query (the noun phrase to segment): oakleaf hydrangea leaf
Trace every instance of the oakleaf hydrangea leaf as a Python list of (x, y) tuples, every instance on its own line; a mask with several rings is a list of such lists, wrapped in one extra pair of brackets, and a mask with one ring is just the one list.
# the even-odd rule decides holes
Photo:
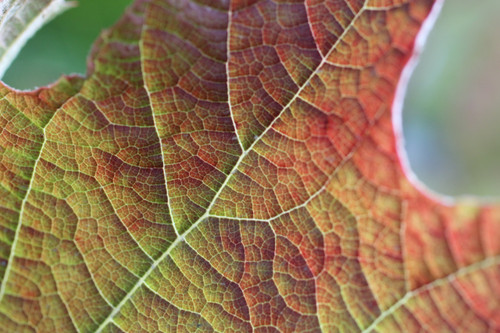
[(0, 332), (495, 332), (500, 331), (500, 209), (468, 203), (444, 203), (420, 191), (408, 178), (398, 156), (399, 132), (393, 125), (393, 104), (398, 102), (402, 72), (414, 53), (416, 36), (440, 3), (427, 0), (137, 0), (117, 24), (100, 36), (91, 53), (87, 78), (64, 77), (52, 86), (31, 92), (18, 92), (4, 86), (0, 88), (0, 265)]

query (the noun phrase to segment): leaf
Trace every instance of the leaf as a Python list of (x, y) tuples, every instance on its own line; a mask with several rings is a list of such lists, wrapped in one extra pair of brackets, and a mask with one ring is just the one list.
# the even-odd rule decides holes
[(0, 79), (15, 58), (28, 39), (46, 23), (56, 16), (75, 4), (64, 0), (2, 0), (0, 3)]
[(50, 87), (24, 93), (1, 87), (0, 190), (1, 260), (0, 318), (3, 332), (130, 332), (183, 331), (292, 332), (499, 331), (500, 211), (494, 207), (475, 207), (472, 203), (445, 204), (418, 190), (407, 178), (398, 159), (398, 135), (394, 132), (391, 110), (402, 71), (412, 56), (417, 33), (433, 8), (439, 6), (430, 0), (396, 1), (387, 0), (274, 1), (138, 0), (113, 28), (103, 33), (90, 54), (88, 78), (66, 77)]

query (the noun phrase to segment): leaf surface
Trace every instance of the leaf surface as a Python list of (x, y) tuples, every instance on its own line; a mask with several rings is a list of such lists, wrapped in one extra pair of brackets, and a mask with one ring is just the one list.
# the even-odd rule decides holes
[(500, 211), (493, 207), (476, 207), (468, 203), (447, 206), (422, 193), (408, 180), (399, 161), (391, 111), (401, 73), (413, 53), (416, 35), (435, 4), (432, 0), (212, 1), (138, 0), (115, 26), (102, 34), (92, 50), (87, 78), (65, 77), (50, 87), (24, 93), (1, 87), (0, 178), (0, 263), (2, 282), (0, 293), (0, 331), (11, 332), (167, 332), (180, 331), (287, 332), (500, 331), (500, 256)]

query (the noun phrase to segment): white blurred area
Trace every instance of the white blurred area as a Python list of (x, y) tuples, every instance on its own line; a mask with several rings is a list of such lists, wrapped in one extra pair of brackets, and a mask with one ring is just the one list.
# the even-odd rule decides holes
[(500, 0), (446, 0), (434, 28), (429, 35), (424, 51), (410, 81), (403, 110), (404, 133), (409, 161), (413, 171), (421, 181), (434, 191), (450, 195), (470, 194), (500, 198)]

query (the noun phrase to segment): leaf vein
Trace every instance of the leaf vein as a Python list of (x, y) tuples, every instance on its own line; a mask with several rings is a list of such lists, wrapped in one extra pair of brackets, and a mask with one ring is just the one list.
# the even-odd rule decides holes
[(269, 125), (243, 153), (242, 153), (229, 174), (215, 195), (210, 204), (207, 208), (205, 213), (201, 216), (173, 242), (167, 249), (150, 267), (130, 290), (117, 306), (113, 308), (111, 312), (101, 324), (95, 332), (99, 333), (103, 331), (108, 323), (112, 322), (113, 317), (119, 312), (123, 306), (134, 294), (163, 260), (168, 257), (173, 249), (180, 243), (184, 241), (186, 235), (199, 226), (198, 225), (208, 217), (210, 212), (218, 198), (236, 170), (237, 170), (243, 160), (254, 147), (280, 117), (283, 113), (297, 98), (310, 81), (318, 72), (324, 64), (329, 55), (335, 50), (338, 44), (354, 24), (363, 12), (366, 1), (360, 10), (354, 17), (343, 33), (332, 46), (325, 58), (320, 63), (296, 93), (292, 99), (285, 105), (277, 116)]
[(423, 292), (428, 291), (443, 284), (452, 282), (459, 277), (467, 275), (483, 269), (486, 269), (500, 264), (500, 255), (489, 257), (473, 264), (463, 267), (452, 273), (444, 277), (435, 280), (405, 294), (401, 299), (379, 315), (362, 333), (366, 333), (374, 331), (377, 326), (386, 318), (397, 311), (398, 309), (402, 307), (412, 298)]

